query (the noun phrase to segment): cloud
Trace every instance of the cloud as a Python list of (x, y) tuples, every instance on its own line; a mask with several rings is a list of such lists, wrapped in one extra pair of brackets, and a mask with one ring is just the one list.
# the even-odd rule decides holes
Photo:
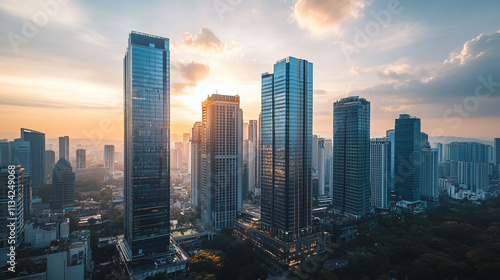
[(358, 67), (351, 68), (351, 72), (361, 75), (375, 75), (384, 80), (402, 81), (402, 82), (411, 80), (415, 79), (419, 79), (423, 81), (427, 81), (430, 77), (430, 73), (425, 68), (417, 66), (410, 65), (406, 59), (400, 59), (394, 63), (384, 66), (371, 67), (362, 69)]
[(191, 82), (196, 83), (199, 81), (204, 80), (208, 77), (210, 72), (210, 68), (209, 65), (201, 63), (197, 63), (193, 61), (192, 61), (188, 63), (181, 63), (183, 62), (178, 63), (175, 67), (176, 70), (179, 71), (184, 78)]
[(172, 83), (172, 93), (182, 93), (185, 89), (196, 87), (197, 83), (206, 79), (207, 79), (210, 73), (210, 68), (208, 64), (194, 62), (194, 61), (188, 62), (190, 63), (179, 62), (176, 64), (172, 65), (172, 69), (178, 71), (180, 74), (187, 82)]
[(234, 42), (234, 41), (229, 44), (219, 39), (210, 29), (206, 28), (201, 28), (200, 32), (194, 36), (187, 32), (183, 34), (182, 39), (182, 43), (174, 42), (173, 45), (174, 49), (177, 48), (183, 48), (186, 52), (198, 53), (202, 52), (206, 54), (216, 54), (220, 55), (231, 56), (235, 55), (240, 52), (241, 46), (238, 42)]
[(337, 32), (339, 29), (342, 21), (350, 17), (357, 18), (366, 5), (363, 0), (298, 0), (293, 8), (293, 17), (302, 29), (308, 29), (313, 35), (321, 35), (330, 32)]
[[(460, 52), (451, 53), (448, 59), (438, 68), (433, 70), (431, 74), (422, 68), (410, 65), (403, 61), (384, 67), (376, 67), (364, 69), (353, 68), (352, 71), (362, 74), (369, 74), (376, 75), (385, 81), (370, 87), (351, 91), (348, 95), (357, 95), (372, 99), (382, 105), (377, 108), (382, 114), (396, 111), (407, 110), (423, 113), (427, 117), (442, 117), (445, 110), (459, 106), (465, 107), (466, 102), (479, 101), (478, 108), (467, 113), (467, 117), (487, 117), (500, 115), (498, 108), (500, 100), (500, 67), (500, 31), (492, 34), (482, 34), (464, 44)], [(479, 86), (483, 96), (491, 93), (488, 98), (476, 99), (476, 91)], [(471, 102), (468, 107), (475, 107)]]

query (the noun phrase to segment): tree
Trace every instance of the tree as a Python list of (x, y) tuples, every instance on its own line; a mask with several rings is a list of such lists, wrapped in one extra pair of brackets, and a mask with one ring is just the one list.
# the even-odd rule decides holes
[(65, 215), (67, 216), (66, 217), (70, 219), (70, 232), (73, 232), (78, 230), (79, 222), (80, 222), (80, 218), (79, 218), (73, 214), (69, 213)]

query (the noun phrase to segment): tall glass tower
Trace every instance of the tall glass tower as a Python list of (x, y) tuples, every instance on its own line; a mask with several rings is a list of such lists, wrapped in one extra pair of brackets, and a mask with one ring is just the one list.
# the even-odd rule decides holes
[(363, 98), (356, 96), (352, 96), (340, 100), (334, 103), (333, 108), (333, 182), (332, 186), (333, 208), (342, 212), (361, 217), (369, 213), (371, 209), (370, 198), (370, 102)]
[(124, 137), (125, 148), (124, 167), (124, 196), (125, 200), (124, 219), (127, 259), (132, 260), (159, 258), (169, 253), (170, 227), (169, 156), (169, 114), (170, 73), (169, 60), (169, 39), (136, 32), (132, 32), (129, 37), (129, 42), (124, 61)]
[(261, 225), (263, 229), (286, 241), (292, 241), (309, 232), (312, 224), (312, 188), (311, 184), (312, 170), (312, 137), (313, 81), (313, 64), (305, 60), (289, 57), (277, 62), (274, 66), (274, 74), (262, 73), (262, 91), (261, 156), (261, 188), (262, 192), (261, 209)]
[(44, 171), (45, 163), (45, 134), (41, 132), (23, 128), (21, 128), (21, 137), (22, 141), (26, 141), (30, 143), (31, 163), (31, 168), (30, 173), (32, 180), (32, 188), (36, 194), (45, 182), (45, 169)]
[(421, 123), (419, 118), (413, 117), (407, 114), (401, 114), (399, 119), (396, 119), (395, 124), (395, 170), (394, 181), (397, 194), (399, 200), (404, 200), (412, 202), (420, 200), (421, 152), (421, 143), (422, 139), (421, 134)]

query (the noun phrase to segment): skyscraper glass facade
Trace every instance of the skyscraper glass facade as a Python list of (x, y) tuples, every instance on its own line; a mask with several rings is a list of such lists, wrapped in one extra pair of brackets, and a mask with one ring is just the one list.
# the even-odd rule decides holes
[(361, 217), (370, 212), (370, 115), (370, 103), (365, 99), (355, 96), (342, 99), (334, 103), (333, 108), (334, 115), (333, 120), (333, 189), (332, 200), (333, 208), (339, 211)]
[(313, 65), (308, 61), (291, 57), (276, 62), (274, 66), (274, 74), (262, 73), (261, 157), (261, 185), (262, 191), (261, 224), (262, 228), (284, 240), (292, 240), (308, 232), (312, 218), (312, 188), (311, 184), (312, 150), (312, 120), (313, 98)]
[(129, 42), (124, 61), (124, 123), (125, 127), (124, 188), (125, 210), (124, 208), (125, 237), (129, 258), (135, 260), (146, 258), (160, 257), (169, 251), (170, 222), (170, 208), (169, 151), (169, 104), (170, 82), (169, 39), (136, 32), (132, 32), (129, 37)]

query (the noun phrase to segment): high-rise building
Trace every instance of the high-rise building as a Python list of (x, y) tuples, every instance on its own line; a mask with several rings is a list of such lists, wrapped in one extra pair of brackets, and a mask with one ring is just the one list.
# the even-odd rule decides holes
[(104, 148), (104, 166), (105, 168), (109, 168), (111, 173), (115, 172), (114, 171), (115, 152), (115, 148), (114, 145), (105, 145)]
[(421, 141), (422, 139), (420, 119), (406, 114), (401, 114), (399, 118), (395, 122), (395, 186), (398, 197), (398, 200), (404, 200), (412, 202), (420, 200), (421, 160)]
[(45, 176), (46, 180), (53, 177), (52, 176), (53, 170), (55, 166), (55, 152), (51, 150), (46, 150), (45, 153)]
[(438, 170), (439, 151), (440, 150), (428, 147), (424, 147), (426, 148), (422, 148), (421, 155), (421, 181), (420, 186), (421, 200), (426, 201), (428, 206), (429, 207), (434, 207), (438, 201), (439, 197), (438, 182)]
[(70, 208), (73, 204), (75, 199), (74, 193), (75, 189), (75, 173), (73, 172), (71, 164), (64, 158), (60, 158), (54, 168), (52, 180), (52, 204), (51, 208), (54, 210), (61, 210), (69, 206)]
[(86, 167), (86, 150), (84, 149), (77, 149), (76, 152), (76, 169), (85, 169)]
[(348, 213), (359, 217), (363, 217), (371, 211), (370, 192), (370, 103), (365, 99), (354, 96), (341, 99), (333, 104), (333, 110), (333, 175), (334, 179), (333, 184), (333, 208), (344, 213)]
[(21, 128), (21, 140), (30, 142), (31, 162), (31, 169), (30, 173), (32, 181), (32, 189), (36, 194), (45, 182), (45, 173), (44, 169), (45, 163), (44, 157), (45, 155), (45, 134), (37, 131)]
[(191, 171), (190, 164), (190, 133), (183, 133), (183, 165), (185, 165), (188, 169), (188, 173), (192, 172)]
[(495, 153), (494, 151), (495, 163), (495, 169), (497, 176), (497, 178), (500, 178), (500, 138), (495, 138), (494, 141), (494, 147)]
[(68, 162), (70, 161), (69, 154), (69, 136), (62, 136), (64, 137), (59, 137), (59, 159), (63, 158), (67, 160)]
[(388, 209), (390, 206), (390, 186), (391, 152), (391, 142), (386, 138), (377, 138), (375, 139), (371, 139), (370, 144), (370, 175), (371, 197), (371, 206), (380, 209)]
[(21, 140), (20, 138), (10, 142), (10, 147), (11, 151), (10, 162), (9, 164), (17, 165), (21, 165), (23, 169), (23, 176), (30, 175), (32, 170), (31, 166), (32, 162), (31, 157), (31, 151), (30, 142)]
[[(132, 32), (129, 37), (128, 46), (124, 60), (124, 123), (125, 127), (124, 154), (124, 225), (125, 229), (123, 246), (127, 261), (132, 261), (144, 259), (160, 258), (169, 253), (170, 235), (170, 174), (169, 170), (170, 122), (170, 70), (169, 39), (136, 32)], [(114, 160), (108, 159), (109, 165)]]
[(6, 166), (10, 164), (11, 164), (11, 160), (10, 155), (11, 154), (10, 149), (10, 144), (8, 140), (6, 139), (0, 139), (0, 166)]
[(473, 142), (453, 142), (446, 145), (446, 149), (445, 158), (448, 161), (453, 161), (460, 162), (458, 161), (469, 162), (481, 162), (488, 163), (493, 162), (492, 150), (492, 146), (481, 143)]
[(443, 160), (443, 144), (441, 143), (437, 143), (438, 153), (438, 163), (441, 163)]
[(202, 122), (196, 122), (192, 128), (191, 141), (191, 198), (192, 207), (197, 210), (200, 205), (201, 201), (201, 196), (206, 194), (201, 192), (205, 190), (201, 188), (202, 168), (201, 162), (203, 138), (202, 131)]
[(325, 196), (325, 176), (326, 178), (325, 170), (326, 172), (325, 165), (325, 159), (326, 161), (325, 154), (325, 139), (323, 138), (318, 138), (318, 173), (317, 171), (318, 177), (318, 195), (321, 196)]
[(312, 169), (313, 177), (317, 178), (318, 174), (318, 166), (319, 162), (318, 160), (319, 154), (318, 141), (318, 137), (317, 135), (313, 135), (312, 142)]
[[(18, 165), (0, 166), (0, 248), (8, 248), (12, 246), (17, 248), (24, 243), (24, 232), (25, 228), (24, 223), (24, 206), (25, 204), (23, 195), (24, 193), (24, 171), (22, 167)], [(11, 243), (12, 236), (14, 237), (15, 243)], [(9, 226), (12, 223), (16, 224), (13, 228)], [(13, 204), (9, 201), (14, 201), (14, 204)]]
[(243, 166), (243, 114), (240, 108), (240, 96), (230, 96), (214, 94), (202, 103), (202, 136), (201, 167), (202, 171), (201, 184), (202, 191), (201, 204), (201, 217), (203, 222), (218, 231), (224, 228), (231, 228), (233, 222), (242, 208), (243, 199), (242, 190), (243, 180), (242, 176)]
[(256, 159), (256, 184), (255, 197), (259, 199), (260, 199), (261, 193), (261, 114), (260, 112), (257, 127), (257, 136), (256, 147), (257, 145), (256, 152), (257, 150)]
[(274, 74), (262, 73), (261, 162), (261, 225), (262, 229), (286, 242), (291, 242), (312, 232), (312, 142), (313, 135), (312, 131), (313, 87), (313, 64), (306, 60), (289, 57), (277, 62), (274, 66)]
[(175, 149), (170, 149), (170, 157), (171, 155), (170, 166), (171, 170), (178, 170), (182, 168), (183, 164), (182, 165), (183, 157), (183, 153), (182, 149), (178, 148), (173, 148)]
[(386, 131), (386, 139), (387, 137), (391, 144), (391, 166), (390, 175), (391, 179), (390, 184), (390, 190), (391, 192), (395, 192), (394, 178), (395, 172), (395, 130), (393, 129), (391, 129)]
[(257, 150), (258, 138), (258, 120), (250, 120), (248, 127), (248, 159), (249, 163), (248, 172), (249, 176), (248, 177), (248, 185), (249, 189), (255, 196), (258, 181), (257, 174), (257, 170), (258, 166), (257, 161), (257, 156), (258, 148)]

